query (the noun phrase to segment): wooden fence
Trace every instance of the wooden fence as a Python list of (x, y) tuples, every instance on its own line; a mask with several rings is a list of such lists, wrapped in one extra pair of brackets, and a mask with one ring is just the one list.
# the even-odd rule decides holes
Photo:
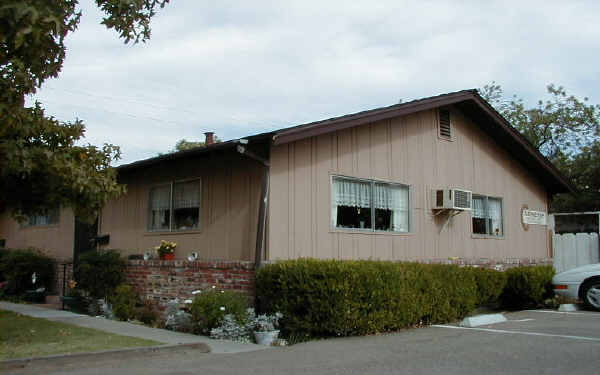
[(554, 266), (557, 273), (588, 264), (599, 263), (599, 238), (597, 233), (582, 233), (570, 234), (553, 234), (553, 242)]

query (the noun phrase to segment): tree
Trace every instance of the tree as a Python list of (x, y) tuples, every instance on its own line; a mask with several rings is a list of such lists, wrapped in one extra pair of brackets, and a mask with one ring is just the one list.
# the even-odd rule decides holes
[(503, 91), (500, 85), (492, 82), (479, 90), (480, 95), (491, 104), (544, 155), (552, 159), (560, 154), (572, 155), (581, 151), (583, 147), (589, 147), (600, 136), (600, 105), (589, 105), (587, 96), (582, 100), (572, 95), (568, 95), (564, 87), (551, 84), (547, 85), (547, 93), (552, 97), (545, 101), (539, 100), (535, 106), (530, 108), (526, 107), (522, 98), (515, 96), (509, 99), (504, 98)]
[(595, 141), (591, 146), (587, 146), (582, 148), (581, 152), (571, 157), (564, 157), (559, 158), (555, 161), (555, 165), (569, 178), (571, 182), (578, 190), (576, 194), (560, 194), (555, 197), (552, 202), (552, 210), (555, 212), (571, 212), (600, 211), (600, 141)]
[(505, 99), (501, 86), (493, 82), (478, 91), (489, 102), (518, 130), (530, 141), (535, 148), (550, 159), (554, 164), (571, 182), (578, 191), (574, 194), (559, 194), (553, 199), (551, 209), (555, 212), (567, 212), (600, 210), (600, 105), (587, 104), (588, 98), (580, 99), (567, 93), (563, 87), (551, 84), (546, 87), (551, 99), (545, 101), (539, 100), (536, 106), (527, 109), (522, 98), (515, 96), (509, 99)]
[[(204, 147), (206, 145), (205, 142), (201, 141), (188, 141), (185, 139), (181, 139), (176, 143), (175, 148), (170, 152), (175, 152), (192, 149), (200, 147)], [(214, 142), (217, 143), (222, 141), (216, 136), (214, 136)]]
[[(109, 144), (99, 147), (82, 144), (85, 128), (81, 121), (63, 122), (45, 115), (41, 103), (37, 102), (31, 107), (25, 106), (25, 97), (35, 93), (46, 80), (59, 75), (66, 55), (65, 38), (77, 29), (81, 15), (77, 10), (78, 0), (4, 0), (0, 6), (0, 206), (8, 206), (15, 218), (22, 220), (28, 215), (41, 213), (61, 205), (73, 207), (76, 214), (85, 217), (91, 217), (110, 199), (114, 198), (124, 191), (124, 187), (118, 184), (111, 163), (120, 157), (119, 148)], [(106, 15), (102, 22), (107, 28), (115, 30), (126, 43), (145, 42), (150, 36), (149, 22), (158, 7), (162, 8), (170, 0), (96, 0), (96, 4)]]

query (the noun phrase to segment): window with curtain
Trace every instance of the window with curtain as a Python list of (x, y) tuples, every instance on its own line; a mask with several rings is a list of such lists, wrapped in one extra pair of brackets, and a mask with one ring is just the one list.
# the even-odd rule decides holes
[(200, 208), (200, 182), (197, 180), (193, 181), (176, 183), (173, 184), (173, 225), (175, 230), (182, 230), (199, 229)]
[(59, 209), (58, 207), (51, 209), (44, 210), (46, 211), (41, 214), (28, 216), (27, 223), (23, 226), (42, 226), (55, 225), (59, 223)]
[(409, 232), (409, 187), (405, 185), (394, 184), (378, 182), (371, 180), (356, 179), (334, 176), (332, 180), (332, 210), (331, 215), (332, 227), (376, 231)]
[(477, 234), (493, 236), (503, 236), (503, 223), (502, 200), (501, 198), (490, 197), (478, 195), (473, 195), (472, 213), (473, 233)]
[(194, 230), (199, 229), (200, 214), (201, 188), (200, 179), (181, 182), (176, 182), (151, 188), (149, 195), (149, 208), (148, 229), (155, 231), (175, 231)]

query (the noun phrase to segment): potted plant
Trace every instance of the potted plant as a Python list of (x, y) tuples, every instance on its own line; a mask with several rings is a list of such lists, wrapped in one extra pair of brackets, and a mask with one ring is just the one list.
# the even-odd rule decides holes
[(283, 315), (278, 312), (273, 315), (262, 314), (252, 318), (251, 325), (254, 332), (255, 339), (257, 344), (262, 345), (270, 345), (278, 338), (279, 332), (278, 328), (279, 320)]
[(155, 247), (156, 252), (157, 252), (161, 260), (173, 260), (174, 258), (174, 252), (177, 245), (175, 242), (171, 242), (163, 240), (162, 239), (160, 246)]

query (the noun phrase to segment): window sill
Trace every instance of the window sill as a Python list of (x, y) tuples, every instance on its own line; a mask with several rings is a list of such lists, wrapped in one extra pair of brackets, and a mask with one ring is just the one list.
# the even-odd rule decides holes
[(500, 236), (489, 235), (479, 234), (471, 234), (471, 238), (474, 239), (489, 239), (502, 240), (506, 239), (504, 235)]
[(377, 235), (381, 235), (404, 236), (410, 236), (414, 235), (414, 232), (400, 232), (378, 231), (364, 230), (359, 228), (355, 229), (349, 228), (338, 228), (334, 229), (330, 229), (329, 233), (355, 234)]
[(201, 234), (202, 230), (198, 229), (196, 230), (190, 230), (170, 231), (148, 231), (143, 235), (146, 236), (166, 236), (173, 235), (194, 234)]

